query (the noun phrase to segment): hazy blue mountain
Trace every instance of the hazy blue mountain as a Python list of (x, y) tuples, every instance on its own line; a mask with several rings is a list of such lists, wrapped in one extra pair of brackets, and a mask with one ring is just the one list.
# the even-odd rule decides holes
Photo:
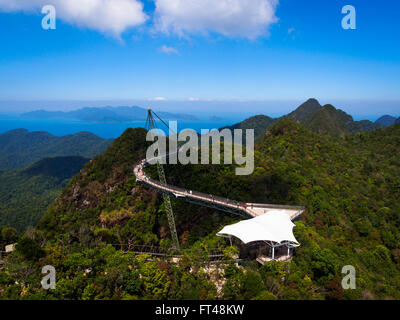
[(50, 203), (52, 203), (66, 185), (70, 178), (80, 171), (89, 160), (84, 157), (65, 157), (45, 158), (24, 169), (4, 171), (0, 172), (0, 226), (12, 226), (22, 232), (29, 225), (34, 226), (41, 217)]
[(389, 115), (385, 115), (374, 121), (377, 123), (379, 123), (385, 126), (390, 126), (396, 123), (397, 119), (394, 117)]
[[(58, 118), (79, 120), (89, 122), (112, 123), (139, 121), (145, 121), (147, 117), (147, 109), (135, 106), (130, 106), (112, 107), (108, 106), (99, 108), (98, 107), (88, 108), (88, 107), (67, 112), (38, 110), (22, 114), (23, 117), (46, 119), (53, 119)], [(166, 120), (198, 120), (198, 118), (191, 115), (179, 113), (157, 112), (160, 117)]]
[(76, 134), (59, 137), (50, 134), (46, 132), (30, 132), (24, 129), (16, 129), (0, 134), (0, 170), (5, 170), (21, 168), (41, 159), (48, 157), (63, 156), (81, 156), (87, 158), (92, 158), (106, 150), (113, 140), (111, 139), (106, 140), (88, 132), (81, 132)]
[(399, 123), (400, 123), (400, 117), (396, 120), (396, 124)]

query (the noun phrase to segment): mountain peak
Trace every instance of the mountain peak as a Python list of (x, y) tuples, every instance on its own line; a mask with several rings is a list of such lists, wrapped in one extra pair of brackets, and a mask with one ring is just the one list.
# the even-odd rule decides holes
[(315, 98), (310, 98), (303, 104), (316, 104), (320, 105), (319, 101)]
[(302, 122), (309, 118), (313, 113), (321, 108), (321, 106), (319, 102), (314, 98), (310, 98), (296, 109), (296, 110), (287, 115), (286, 118), (300, 122)]

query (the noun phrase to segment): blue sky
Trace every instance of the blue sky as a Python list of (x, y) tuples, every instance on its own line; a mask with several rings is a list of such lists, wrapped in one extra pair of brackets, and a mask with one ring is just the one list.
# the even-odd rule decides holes
[[(156, 14), (154, 1), (145, 1), (143, 11), (147, 18), (146, 22), (115, 32), (116, 25), (109, 25), (110, 30), (101, 30), (101, 20), (79, 21), (60, 10), (56, 30), (43, 30), (41, 26), (42, 15), (38, 8), (8, 9), (6, 0), (0, 0), (0, 109), (6, 110), (15, 105), (24, 110), (41, 107), (61, 109), (59, 101), (65, 101), (65, 108), (71, 108), (99, 101), (110, 104), (131, 103), (156, 105), (161, 109), (203, 110), (215, 108), (216, 102), (220, 111), (242, 111), (244, 101), (249, 111), (277, 114), (310, 97), (315, 97), (323, 103), (335, 103), (355, 116), (388, 113), (400, 116), (400, 62), (399, 23), (400, 2), (393, 0), (352, 0), (348, 1), (280, 0), (273, 11), (274, 18), (263, 17), (264, 24), (250, 23), (247, 14), (253, 13), (252, 9), (242, 5), (243, 12), (235, 16), (233, 21), (217, 18), (221, 11), (205, 15), (186, 7), (173, 16), (178, 22), (172, 27), (159, 27), (161, 11)], [(354, 5), (357, 13), (357, 30), (345, 30), (341, 27), (342, 7), (347, 4)], [(171, 18), (169, 11), (161, 17), (166, 21)], [(188, 19), (179, 14), (188, 9)], [(259, 4), (277, 0), (255, 0)], [(253, 0), (241, 0), (247, 3)]]

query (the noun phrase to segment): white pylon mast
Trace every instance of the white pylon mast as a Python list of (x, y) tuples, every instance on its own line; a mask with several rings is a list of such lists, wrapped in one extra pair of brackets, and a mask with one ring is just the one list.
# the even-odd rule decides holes
[[(167, 214), (172, 240), (174, 245), (176, 249), (179, 249), (179, 240), (177, 234), (174, 215), (173, 212), (170, 197), (163, 192), (163, 198), (165, 207)], [(158, 173), (161, 184), (165, 186), (167, 185), (166, 181), (165, 172), (163, 166), (161, 162), (161, 154), (157, 154), (158, 158), (157, 165)], [(148, 109), (148, 114), (146, 122), (146, 126), (147, 126), (149, 131), (156, 128), (155, 123), (153, 116), (153, 113), (168, 127), (164, 121), (156, 114), (150, 109)]]

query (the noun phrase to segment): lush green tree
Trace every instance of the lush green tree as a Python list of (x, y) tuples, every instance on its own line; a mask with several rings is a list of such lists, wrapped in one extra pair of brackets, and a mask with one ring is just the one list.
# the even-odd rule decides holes
[(19, 237), (18, 233), (16, 229), (11, 227), (4, 227), (0, 229), (1, 232), (0, 243), (3, 243), (3, 245), (13, 244), (13, 243), (17, 242)]
[(45, 252), (38, 243), (34, 240), (24, 235), (25, 236), (22, 236), (18, 243), (16, 247), (17, 252), (18, 252), (24, 257), (28, 260), (32, 261), (36, 261), (41, 258), (45, 256)]
[(143, 279), (144, 295), (145, 297), (151, 299), (166, 299), (171, 285), (171, 281), (165, 272), (157, 268), (157, 264), (153, 261), (154, 262), (148, 262), (144, 263), (141, 267), (142, 281)]

